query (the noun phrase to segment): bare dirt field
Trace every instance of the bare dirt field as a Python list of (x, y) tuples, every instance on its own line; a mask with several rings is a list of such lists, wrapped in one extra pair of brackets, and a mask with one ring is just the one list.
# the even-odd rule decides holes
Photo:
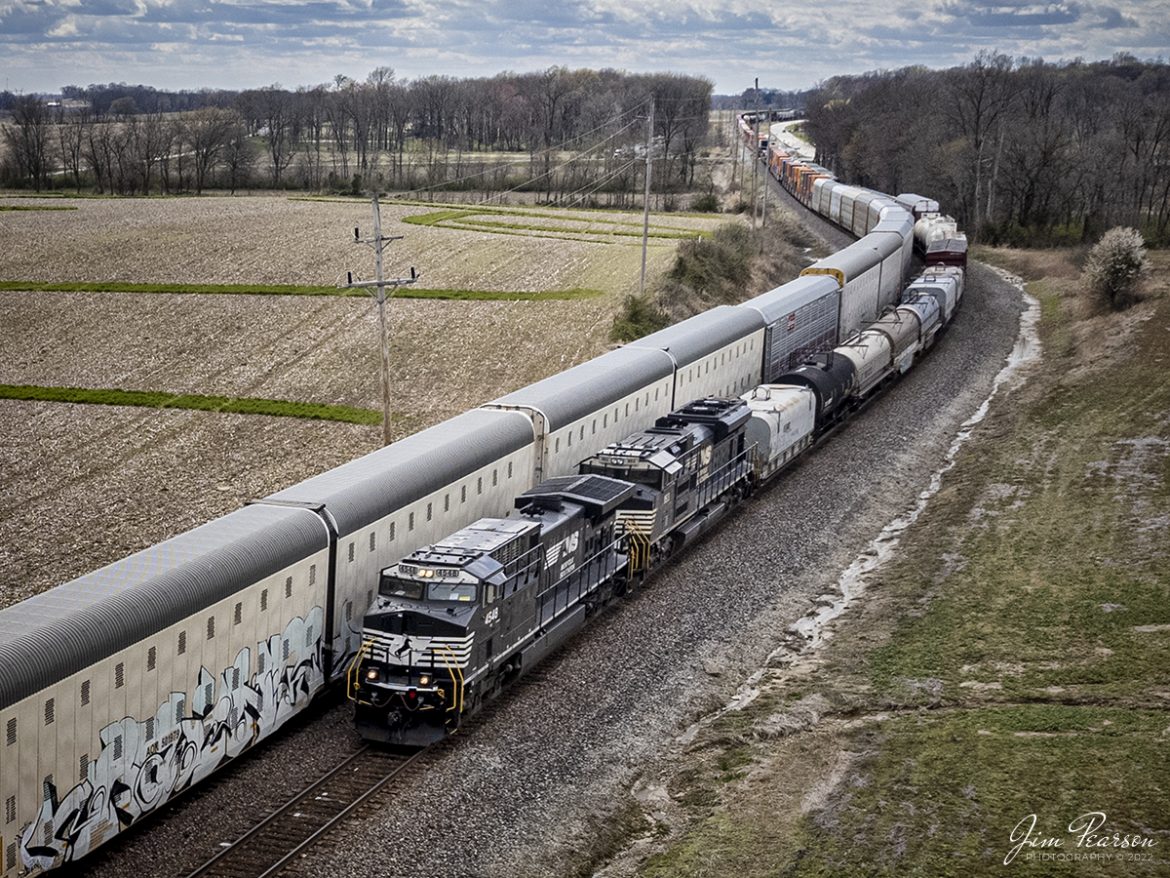
[[(351, 243), (355, 226), (368, 236), (372, 218), (368, 203), (360, 201), (291, 199), (282, 195), (151, 199), (8, 199), (11, 203), (77, 206), (75, 211), (19, 211), (0, 214), (0, 278), (46, 281), (129, 281), (149, 283), (257, 283), (330, 284), (343, 282), (348, 269), (362, 277), (372, 277), (373, 259), (369, 250)], [(429, 206), (390, 203), (382, 207), (384, 234), (407, 236), (391, 246), (387, 259), (388, 274), (414, 266), (422, 273), (425, 287), (538, 291), (582, 286), (623, 294), (637, 286), (641, 242), (626, 237), (602, 243), (493, 234), (470, 230), (404, 224), (401, 218), (435, 211)], [(641, 223), (641, 214), (571, 211), (566, 216), (603, 223)], [(722, 220), (673, 217), (654, 221), (691, 228), (712, 228)], [(657, 268), (669, 261), (672, 243), (655, 245), (650, 256)], [(518, 221), (532, 224), (540, 221), (525, 217)]]
[[(243, 503), (377, 448), (381, 428), (281, 418), (0, 400), (0, 473), (6, 489), (6, 512), (0, 521), (0, 606), (8, 605), (236, 508)], [(376, 312), (369, 299), (299, 296), (2, 292), (0, 296), (0, 382), (271, 398), (381, 408)], [(408, 236), (391, 248), (388, 271), (414, 264), (428, 287), (538, 291), (585, 287), (605, 292), (599, 299), (478, 302), (400, 299), (391, 304), (395, 433), (403, 436), (604, 351), (610, 320), (622, 294), (637, 287), (641, 253), (636, 239), (600, 244), (404, 224), (401, 217), (436, 210), (433, 206), (392, 205), (383, 209), (384, 233)], [(350, 244), (353, 226), (370, 229), (369, 204), (259, 196), (181, 199), (7, 199), (20, 205), (73, 204), (78, 210), (0, 212), (0, 280), (333, 284), (349, 268), (368, 278), (373, 262), (369, 249)], [(656, 242), (649, 252), (651, 277), (669, 266), (677, 241)], [(564, 215), (597, 224), (640, 221), (639, 215), (577, 211)], [(666, 217), (657, 221), (676, 227), (711, 228), (727, 218)]]

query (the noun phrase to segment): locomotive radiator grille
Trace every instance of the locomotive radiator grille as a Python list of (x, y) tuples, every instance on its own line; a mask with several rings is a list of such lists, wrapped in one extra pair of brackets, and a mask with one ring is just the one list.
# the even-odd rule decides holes
[(475, 634), (460, 637), (448, 637), (394, 634), (366, 629), (362, 632), (364, 640), (369, 643), (368, 654), (372, 661), (385, 665), (405, 667), (410, 666), (441, 670), (448, 668), (468, 668)]

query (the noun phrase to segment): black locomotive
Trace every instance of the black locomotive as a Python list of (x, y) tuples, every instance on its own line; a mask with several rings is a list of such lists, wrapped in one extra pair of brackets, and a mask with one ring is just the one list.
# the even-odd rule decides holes
[(624, 592), (673, 551), (700, 535), (751, 487), (752, 464), (744, 433), (751, 414), (743, 400), (705, 399), (690, 404), (581, 463), (579, 474), (547, 480), (515, 499), (516, 512), (506, 519), (482, 519), (433, 545), (418, 550), (381, 573), (378, 596), (364, 620), (363, 644), (349, 672), (349, 696), (355, 701), (357, 730), (367, 740), (423, 747), (457, 729), (463, 719), (561, 645), (584, 624), (592, 611)]

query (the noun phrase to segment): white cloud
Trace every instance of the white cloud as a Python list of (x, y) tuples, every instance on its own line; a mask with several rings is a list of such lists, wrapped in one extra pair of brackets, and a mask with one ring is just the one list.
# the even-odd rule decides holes
[(277, 68), (286, 84), (320, 82), (341, 71), (357, 78), (379, 64), (389, 64), (406, 78), (431, 74), (488, 75), (505, 69), (532, 70), (555, 64), (696, 73), (713, 78), (719, 91), (739, 92), (758, 76), (764, 85), (804, 88), (830, 75), (914, 64), (941, 66), (964, 63), (983, 47), (1013, 55), (1102, 58), (1124, 50), (1147, 58), (1170, 47), (1170, 0), (1121, 0), (1117, 2), (1010, 0), (931, 0), (893, 8), (870, 0), (846, 0), (814, 7), (736, 0), (388, 0), (0, 0), (0, 43), (11, 88), (49, 91), (68, 83), (132, 80), (164, 87), (246, 87), (263, 84)]

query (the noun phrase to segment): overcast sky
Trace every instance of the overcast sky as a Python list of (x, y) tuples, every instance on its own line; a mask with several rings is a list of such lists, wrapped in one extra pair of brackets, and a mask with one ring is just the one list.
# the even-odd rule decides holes
[(893, 3), (876, 0), (836, 0), (826, 3), (731, 0), (287, 0), (0, 0), (0, 85), (12, 91), (54, 91), (67, 84), (122, 81), (170, 89), (211, 87), (242, 88), (278, 83), (287, 87), (329, 82), (337, 73), (360, 79), (377, 66), (388, 66), (407, 79), (436, 73), (463, 76), (543, 69), (551, 65), (702, 74), (714, 81), (717, 93), (739, 93), (758, 76), (763, 87), (803, 88), (834, 74), (918, 64), (936, 67), (965, 63), (983, 48), (1050, 60), (1107, 58), (1122, 50), (1149, 59), (1170, 53), (1170, 0), (1034, 3), (1023, 0), (927, 0)]

